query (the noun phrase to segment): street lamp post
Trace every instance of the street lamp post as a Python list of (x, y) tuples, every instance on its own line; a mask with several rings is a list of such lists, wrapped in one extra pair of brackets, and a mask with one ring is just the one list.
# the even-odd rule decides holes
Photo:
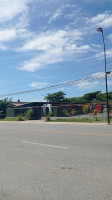
[(109, 112), (109, 108), (108, 95), (108, 91), (107, 82), (107, 78), (108, 72), (106, 70), (106, 55), (105, 42), (104, 38), (103, 29), (101, 27), (96, 30), (102, 33), (103, 42), (104, 46), (104, 52), (105, 66), (105, 76), (106, 90), (106, 99), (107, 103), (106, 101), (107, 105), (107, 114), (108, 124), (110, 124), (110, 119)]

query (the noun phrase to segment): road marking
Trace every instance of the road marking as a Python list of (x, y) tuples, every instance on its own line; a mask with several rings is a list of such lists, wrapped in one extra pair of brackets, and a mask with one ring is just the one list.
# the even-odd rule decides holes
[[(18, 129), (12, 128), (0, 128), (0, 130), (7, 130), (11, 131), (9, 130), (18, 131), (23, 131), (27, 132), (25, 131), (29, 132), (42, 133), (61, 133), (59, 134), (69, 133), (65, 131), (60, 131), (46, 130), (30, 129), (32, 130), (28, 129), (20, 129), (16, 128)], [(106, 133), (102, 134), (104, 133), (100, 134), (94, 133), (80, 132), (75, 132), (77, 133), (73, 133), (77, 135), (88, 136), (97, 136), (108, 137), (112, 137), (112, 134), (104, 134)]]
[(40, 132), (45, 133), (43, 132), (50, 133), (54, 131), (48, 130), (49, 131), (44, 130), (40, 130), (36, 129), (38, 130), (34, 129), (29, 130), (31, 129), (22, 129), (16, 128), (18, 129), (12, 128), (0, 128), (0, 130), (11, 130), (18, 131), (22, 131), (35, 132)]
[(111, 137), (112, 137), (112, 134), (103, 134), (100, 136)]
[(22, 143), (27, 144), (37, 145), (42, 146), (56, 148), (68, 150), (69, 148), (70, 147), (65, 147), (52, 145), (46, 144), (36, 143), (32, 142), (22, 141)]
[(56, 131), (56, 133), (67, 133), (64, 131)]
[(87, 133), (83, 132), (78, 132), (75, 134), (82, 135), (97, 135), (94, 133), (89, 133), (85, 132)]

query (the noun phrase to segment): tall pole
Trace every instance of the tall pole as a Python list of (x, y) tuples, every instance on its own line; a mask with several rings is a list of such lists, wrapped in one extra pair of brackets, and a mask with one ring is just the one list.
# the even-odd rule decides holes
[(109, 112), (109, 108), (108, 95), (108, 90), (107, 81), (107, 77), (106, 64), (106, 52), (105, 43), (103, 29), (101, 28), (99, 28), (96, 30), (102, 32), (103, 43), (104, 47), (104, 53), (105, 67), (105, 76), (106, 90), (106, 97), (107, 111), (107, 116), (108, 124), (110, 124), (110, 119)]

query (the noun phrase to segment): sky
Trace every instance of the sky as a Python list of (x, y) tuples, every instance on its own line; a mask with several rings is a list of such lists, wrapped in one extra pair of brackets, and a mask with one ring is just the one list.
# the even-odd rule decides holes
[[(13, 102), (19, 99), (22, 101), (44, 101), (44, 97), (49, 93), (57, 92), (61, 90), (66, 93), (66, 97), (78, 97), (91, 92), (100, 91), (105, 92), (105, 73), (104, 47), (102, 37), (102, 33), (97, 31), (98, 27), (102, 27), (104, 35), (106, 51), (106, 57), (107, 71), (112, 71), (112, 0), (36, 0), (0, 0), (0, 99), (4, 99), (5, 97), (12, 98)], [(48, 89), (46, 87), (52, 86), (71, 81), (75, 81), (74, 84), (59, 86), (61, 87), (55, 87)], [(112, 91), (112, 72), (108, 77), (108, 91)], [(34, 89), (39, 89), (39, 91), (13, 95), (11, 94), (27, 91), (36, 90)], [(96, 76), (96, 80), (92, 78)], [(47, 89), (40, 90), (45, 87)]]

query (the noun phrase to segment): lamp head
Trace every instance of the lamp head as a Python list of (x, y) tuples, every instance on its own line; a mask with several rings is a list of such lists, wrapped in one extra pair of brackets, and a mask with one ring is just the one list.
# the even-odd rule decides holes
[(103, 32), (103, 29), (101, 27), (97, 29), (97, 31), (102, 32)]
[(111, 73), (111, 71), (109, 71), (105, 73), (107, 74), (105, 75), (110, 75)]

